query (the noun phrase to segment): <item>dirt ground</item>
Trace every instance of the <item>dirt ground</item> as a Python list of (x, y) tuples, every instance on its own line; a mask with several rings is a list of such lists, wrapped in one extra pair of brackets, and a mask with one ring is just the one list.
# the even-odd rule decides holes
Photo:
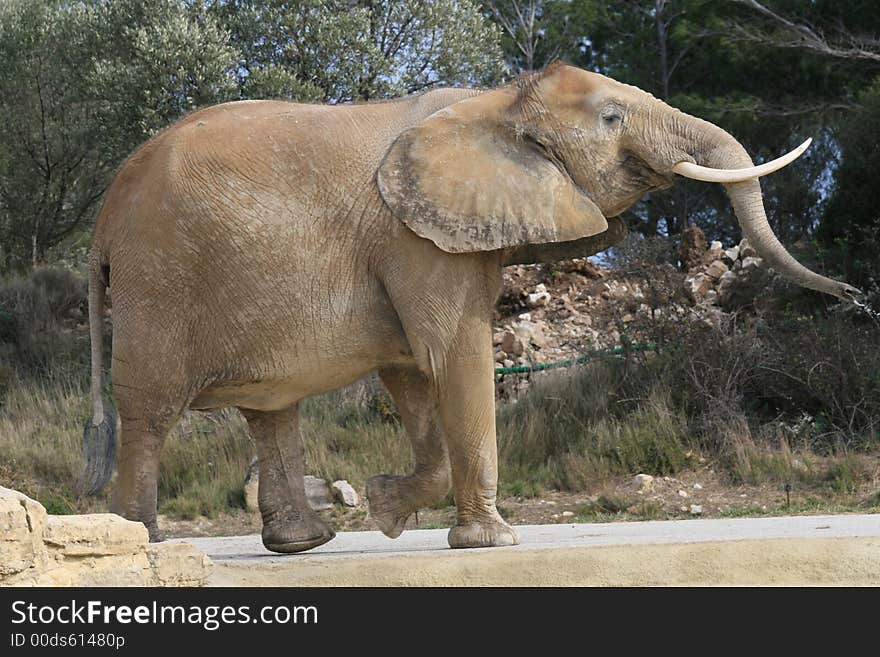
[[(538, 498), (505, 497), (497, 502), (500, 513), (513, 525), (698, 518), (843, 513), (880, 513), (880, 475), (858, 489), (842, 493), (818, 486), (806, 488), (793, 485), (787, 493), (783, 484), (731, 485), (709, 465), (694, 470), (680, 473), (675, 477), (654, 477), (650, 486), (641, 489), (633, 477), (610, 480), (587, 492), (548, 491)], [(259, 533), (261, 526), (259, 514), (242, 511), (211, 518), (183, 520), (159, 516), (159, 524), (168, 537), (227, 536)], [(367, 505), (361, 489), (361, 503), (355, 508), (336, 506), (319, 514), (337, 531), (360, 531), (377, 529), (368, 516)], [(407, 529), (433, 529), (453, 526), (455, 517), (453, 505), (423, 510), (409, 520)]]

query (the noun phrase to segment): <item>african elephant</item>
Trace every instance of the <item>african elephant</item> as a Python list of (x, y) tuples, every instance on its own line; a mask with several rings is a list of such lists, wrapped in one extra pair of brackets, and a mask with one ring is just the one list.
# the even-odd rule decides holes
[(367, 486), (371, 515), (387, 536), (399, 535), (408, 516), (454, 489), (458, 520), (447, 536), (452, 548), (517, 544), (517, 535), (496, 511), (497, 470), (491, 320), (504, 264), (594, 254), (626, 234), (618, 215), (646, 193), (673, 185), (674, 173), (724, 182), (745, 235), (769, 264), (801, 285), (849, 299), (858, 290), (804, 269), (778, 242), (767, 223), (757, 177), (795, 157), (755, 168), (743, 147), (721, 128), (676, 110), (639, 89), (562, 63), (495, 89), (439, 89), (397, 100), (331, 107), (279, 101), (234, 101), (193, 112), (145, 144), (125, 162), (109, 189), (97, 219), (90, 266), (93, 414), (85, 429), (83, 489), (99, 490), (111, 476), (116, 419), (102, 400), (101, 317), (107, 285), (113, 298), (112, 384), (121, 425), (120, 454), (111, 510), (146, 525), (153, 541), (160, 538), (156, 517), (158, 458), (167, 432), (185, 409), (240, 408), (258, 449), (263, 543), (270, 551), (297, 552), (328, 542), (335, 534), (305, 503), (298, 408), (305, 397), (336, 389), (377, 370), (397, 405), (414, 451), (414, 471), (406, 476), (378, 475)]

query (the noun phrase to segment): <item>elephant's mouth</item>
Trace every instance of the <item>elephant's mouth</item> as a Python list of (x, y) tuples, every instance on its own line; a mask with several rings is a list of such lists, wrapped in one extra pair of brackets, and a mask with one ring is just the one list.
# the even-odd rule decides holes
[(633, 153), (627, 153), (619, 162), (620, 174), (616, 176), (617, 182), (609, 195), (614, 199), (612, 204), (601, 207), (606, 216), (616, 216), (622, 213), (647, 194), (656, 191), (667, 189), (673, 186), (675, 181), (672, 173), (666, 174), (654, 169), (644, 160)]
[(629, 151), (619, 165), (625, 170), (625, 178), (632, 181), (632, 186), (641, 191), (642, 194), (669, 188), (673, 186), (675, 181), (672, 171), (665, 173), (658, 171), (649, 165), (644, 159)]

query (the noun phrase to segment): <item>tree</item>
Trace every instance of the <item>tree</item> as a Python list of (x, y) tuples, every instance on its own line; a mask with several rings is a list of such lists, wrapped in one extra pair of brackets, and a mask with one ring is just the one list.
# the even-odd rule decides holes
[(597, 3), (590, 1), (571, 2), (566, 0), (488, 0), (483, 3), (485, 14), (501, 28), (503, 35), (502, 44), (506, 61), (511, 69), (519, 73), (540, 69), (559, 58), (587, 68), (591, 67), (588, 33), (593, 25), (597, 14)]
[[(812, 135), (815, 140), (810, 152), (789, 168), (762, 181), (769, 219), (780, 237), (789, 243), (812, 233), (821, 216), (821, 200), (838, 154), (832, 133), (842, 114), (855, 105), (846, 88), (855, 73), (850, 66), (833, 65), (813, 52), (804, 53), (746, 36), (770, 33), (771, 19), (750, 7), (751, 0), (724, 3), (713, 0), (579, 0), (517, 0), (512, 3), (486, 2), (487, 14), (506, 29), (505, 54), (513, 65), (521, 68), (529, 55), (538, 67), (551, 55), (641, 88), (688, 113), (710, 120), (737, 137), (757, 161), (772, 159)], [(672, 190), (651, 194), (626, 213), (627, 225), (645, 235), (676, 235), (687, 225), (700, 224), (712, 238), (730, 242), (740, 236), (730, 205), (720, 186), (681, 180)], [(796, 0), (773, 0), (774, 10), (782, 11), (806, 5), (828, 25), (846, 11), (830, 0), (803, 3)]]
[(880, 278), (876, 273), (880, 266), (880, 190), (875, 181), (880, 162), (880, 38), (880, 22), (876, 2), (859, 0), (843, 3), (824, 0), (808, 3), (781, 1), (736, 0), (743, 9), (758, 18), (755, 24), (737, 26), (733, 33), (736, 39), (751, 46), (798, 53), (802, 57), (826, 63), (832, 83), (824, 94), (813, 93), (813, 107), (839, 110), (827, 126), (826, 135), (835, 167), (828, 169), (821, 194), (814, 194), (815, 235), (824, 246), (832, 266), (853, 283), (876, 294), (880, 289)]
[(229, 72), (236, 58), (224, 31), (212, 20), (197, 22), (174, 0), (83, 0), (79, 1), (13, 0), (0, 6), (0, 232), (0, 269), (23, 269), (41, 262), (50, 248), (73, 233), (89, 219), (120, 160), (139, 143), (194, 106), (229, 97), (235, 90), (234, 79)]
[(492, 23), (485, 21), (477, 6), (469, 0), (304, 0), (296, 2), (273, 0), (211, 0), (205, 4), (208, 15), (217, 17), (231, 32), (233, 45), (242, 53), (238, 71), (242, 97), (276, 97), (334, 102), (383, 98), (421, 91), (432, 86), (464, 84), (489, 85), (501, 80), (504, 72), (499, 42), (500, 33)]
[(470, 0), (302, 0), (294, 3), (277, 0), (9, 0), (0, 6), (0, 271), (28, 268), (46, 259), (48, 250), (86, 226), (117, 166), (136, 146), (186, 112), (203, 105), (230, 99), (273, 97), (334, 102), (380, 98), (420, 91), (439, 84), (493, 84), (504, 77), (499, 31)]

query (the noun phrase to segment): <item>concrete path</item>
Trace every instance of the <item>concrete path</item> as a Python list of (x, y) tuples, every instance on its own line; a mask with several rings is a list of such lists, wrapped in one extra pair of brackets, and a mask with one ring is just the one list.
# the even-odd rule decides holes
[(517, 526), (521, 545), (507, 548), (452, 550), (447, 547), (445, 530), (410, 530), (394, 541), (377, 532), (344, 532), (326, 545), (298, 555), (280, 555), (265, 551), (258, 536), (183, 539), (209, 554), (215, 565), (211, 584), (230, 586), (561, 586), (606, 585), (880, 585), (880, 515), (842, 515), (736, 519), (719, 519), (618, 523)]

